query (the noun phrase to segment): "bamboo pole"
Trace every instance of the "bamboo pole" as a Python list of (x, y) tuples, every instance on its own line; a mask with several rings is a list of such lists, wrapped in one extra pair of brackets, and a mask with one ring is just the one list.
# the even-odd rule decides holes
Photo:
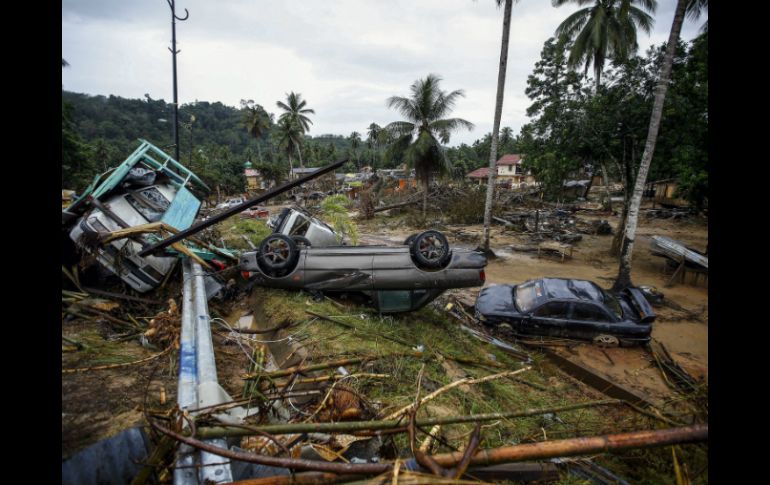
[[(332, 423), (297, 423), (268, 425), (257, 427), (261, 430), (273, 435), (317, 432), (321, 433), (338, 432), (374, 431), (401, 428), (406, 432), (406, 425), (400, 420), (377, 420), (373, 421), (344, 422)], [(549, 408), (528, 409), (504, 413), (492, 413), (475, 415), (440, 417), (428, 418), (416, 421), (416, 426), (425, 427), (441, 424), (454, 424), (474, 422), (493, 421), (503, 419), (509, 419), (569, 411), (587, 407), (622, 404), (623, 400), (609, 399)], [(255, 434), (247, 430), (237, 429), (231, 429), (224, 427), (198, 427), (196, 437), (203, 439), (217, 438), (228, 436), (243, 436)]]
[[(480, 466), (531, 460), (540, 460), (557, 457), (563, 457), (599, 453), (605, 453), (610, 451), (634, 448), (641, 448), (704, 441), (708, 441), (708, 423), (696, 425), (658, 430), (647, 430), (592, 437), (584, 437), (524, 444), (481, 451), (475, 454), (471, 460), (471, 465)], [(443, 466), (451, 466), (458, 462), (462, 457), (460, 453), (454, 452), (431, 456), (435, 461)]]

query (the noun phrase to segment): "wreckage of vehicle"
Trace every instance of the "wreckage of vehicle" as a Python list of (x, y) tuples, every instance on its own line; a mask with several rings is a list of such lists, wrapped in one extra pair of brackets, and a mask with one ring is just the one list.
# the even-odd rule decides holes
[(274, 233), (263, 240), (258, 250), (242, 254), (240, 268), (263, 286), (287, 289), (301, 289), (313, 292), (360, 292), (370, 297), (372, 303), (380, 312), (389, 313), (412, 311), (422, 307), (450, 288), (482, 286), (485, 280), (486, 257), (480, 252), (456, 248), (451, 250), (445, 236), (437, 231), (429, 230), (409, 237), (402, 246), (373, 245), (367, 246), (314, 246), (302, 235), (298, 241), (284, 234)]
[(519, 285), (495, 285), (485, 288), (480, 292), (475, 305), (476, 318), (488, 325), (509, 324), (516, 335), (523, 336), (545, 336), (591, 340), (602, 346), (626, 346), (639, 345), (649, 342), (653, 323), (656, 316), (652, 308), (639, 289), (631, 288), (612, 294), (590, 281), (570, 279), (544, 278), (528, 281)]
[[(90, 186), (75, 200), (62, 210), (62, 227), (69, 239), (82, 250), (95, 256), (97, 262), (138, 292), (146, 292), (160, 285), (178, 261), (177, 255), (180, 250), (205, 265), (217, 258), (236, 261), (238, 257), (225, 250), (210, 247), (213, 251), (188, 243), (177, 245), (170, 251), (155, 255), (139, 256), (138, 252), (156, 240), (162, 232), (175, 233), (191, 226), (198, 214), (202, 202), (195, 193), (203, 195), (210, 190), (201, 179), (161, 150), (145, 140), (140, 140), (141, 144), (122, 164), (96, 177)], [(217, 284), (209, 286), (214, 292)]]

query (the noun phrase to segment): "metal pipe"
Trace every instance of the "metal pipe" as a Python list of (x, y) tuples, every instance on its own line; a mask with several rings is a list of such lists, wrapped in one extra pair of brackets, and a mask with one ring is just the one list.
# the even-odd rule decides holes
[[(180, 360), (177, 399), (181, 411), (197, 407), (197, 388), (198, 384), (197, 377), (196, 332), (193, 317), (193, 307), (192, 274), (189, 258), (183, 258), (183, 294), (180, 345)], [(189, 445), (181, 444), (177, 453), (176, 466), (174, 470), (174, 485), (198, 485), (195, 469), (197, 451)]]
[[(197, 375), (198, 387), (197, 399), (199, 408), (222, 403), (222, 397), (218, 383), (207, 301), (203, 269), (197, 262), (186, 261), (192, 266), (192, 298), (194, 302), (193, 319), (195, 323)], [(232, 481), (232, 473), (229, 460), (223, 460), (221, 457), (205, 451), (201, 451), (200, 456), (201, 467), (199, 473), (200, 483), (216, 483), (226, 481)], [(211, 445), (227, 449), (226, 439), (218, 438), (206, 441)]]
[(207, 219), (199, 222), (186, 229), (147, 248), (138, 253), (139, 257), (144, 257), (158, 250), (166, 248), (170, 245), (197, 233), (206, 228), (271, 198), (338, 168), (348, 161), (347, 156), (343, 159), (321, 168), (317, 171), (307, 175), (299, 179), (285, 183), (283, 185), (254, 198), (228, 209), (221, 213)]

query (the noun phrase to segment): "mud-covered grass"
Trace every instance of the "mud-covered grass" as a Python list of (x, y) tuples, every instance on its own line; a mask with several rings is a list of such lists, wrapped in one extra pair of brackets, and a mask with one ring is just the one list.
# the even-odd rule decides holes
[[(364, 372), (390, 375), (385, 379), (346, 379), (346, 383), (377, 405), (381, 416), (414, 402), (420, 368), (425, 365), (420, 391), (422, 396), (464, 377), (481, 377), (509, 370), (521, 369), (525, 364), (496, 347), (478, 340), (461, 329), (458, 321), (439, 308), (428, 306), (416, 312), (382, 317), (365, 306), (352, 305), (343, 309), (328, 300), (315, 301), (309, 294), (259, 288), (254, 296), (271, 322), (305, 321), (291, 332), (309, 350), (313, 364), (348, 357), (380, 357), (361, 366), (348, 366), (350, 373)], [(548, 408), (605, 398), (600, 394), (561, 376), (539, 355), (534, 355), (533, 368), (516, 376), (454, 388), (429, 401), (420, 411), (418, 417), (495, 413), (534, 408)], [(639, 417), (620, 406), (604, 406), (564, 412), (554, 416), (538, 416), (484, 423), (482, 434), (485, 448), (549, 439), (608, 433), (649, 427), (648, 419)], [(463, 448), (473, 425), (450, 425), (441, 432), (453, 447)], [(312, 317), (307, 310), (353, 325), (354, 329)], [(407, 451), (406, 436), (397, 436), (394, 441), (401, 451)], [(409, 344), (405, 345), (389, 340), (381, 335), (394, 337)], [(452, 358), (475, 360), (478, 364), (461, 363)], [(500, 367), (483, 365), (490, 361), (498, 363)], [(424, 349), (420, 355), (415, 355), (420, 346)]]

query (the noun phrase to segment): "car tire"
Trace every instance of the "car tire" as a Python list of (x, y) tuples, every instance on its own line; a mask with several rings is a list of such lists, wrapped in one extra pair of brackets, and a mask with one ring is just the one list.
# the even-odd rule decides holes
[(602, 348), (614, 348), (620, 346), (620, 342), (618, 338), (614, 336), (607, 334), (601, 334), (594, 337), (593, 340), (594, 344)]
[(408, 238), (404, 241), (404, 245), (409, 246), (411, 246), (411, 244), (414, 240), (418, 233), (414, 233), (407, 237)]
[(260, 268), (265, 273), (270, 276), (283, 276), (293, 269), (296, 265), (299, 255), (299, 250), (296, 243), (290, 237), (280, 234), (271, 234), (260, 243), (257, 261)]
[(446, 265), (450, 257), (450, 250), (448, 242), (445, 236), (440, 232), (433, 230), (429, 230), (416, 235), (410, 245), (410, 252), (414, 261), (418, 267), (429, 269), (439, 269)]
[(303, 246), (308, 248), (312, 246), (310, 240), (303, 236), (296, 235), (291, 237), (298, 247), (299, 247)]

